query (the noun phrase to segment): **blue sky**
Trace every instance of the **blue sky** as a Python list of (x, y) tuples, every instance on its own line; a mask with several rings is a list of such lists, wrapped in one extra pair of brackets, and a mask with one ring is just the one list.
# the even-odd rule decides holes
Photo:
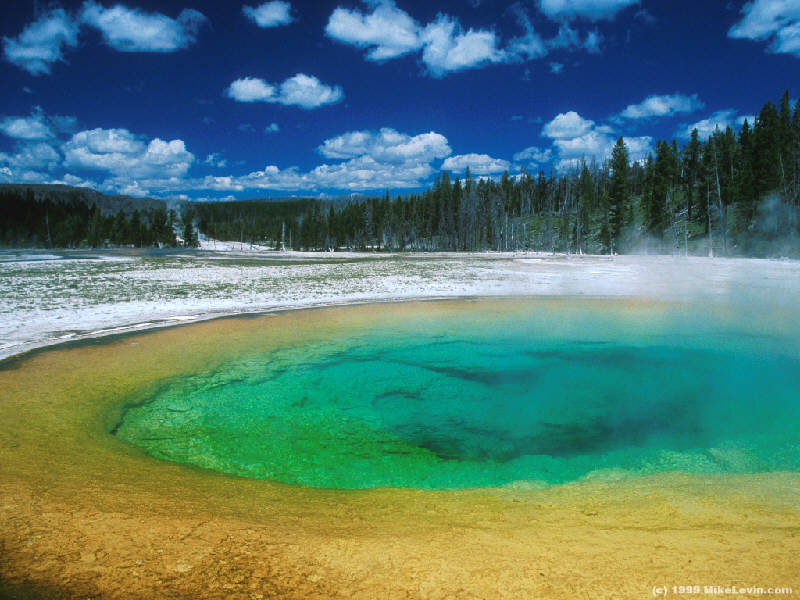
[(97, 0), (49, 3), (17, 0), (3, 10), (0, 70), (0, 181), (86, 185), (107, 193), (200, 199), (359, 193), (388, 189), (397, 194), (428, 186), (442, 169), (460, 177), (468, 165), (475, 176), (568, 168), (582, 157), (604, 159), (618, 136), (625, 136), (633, 159), (644, 158), (658, 139), (685, 138), (694, 126), (707, 136), (716, 125), (738, 125), (787, 88), (794, 99), (800, 66), (800, 0), (709, 1), (587, 0), (527, 0), (510, 3), (485, 0), (417, 1), (280, 1), (240, 3), (184, 0), (163, 2), (129, 0), (121, 5)]

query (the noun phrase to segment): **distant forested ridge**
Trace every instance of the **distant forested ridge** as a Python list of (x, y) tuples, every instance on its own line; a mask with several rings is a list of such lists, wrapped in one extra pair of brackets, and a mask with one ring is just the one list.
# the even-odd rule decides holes
[(306, 200), (293, 206), (238, 202), (197, 205), (200, 231), (217, 238), (270, 244), (300, 250), (349, 249), (404, 250), (530, 250), (581, 253), (625, 253), (638, 252), (741, 256), (800, 256), (800, 100), (792, 108), (787, 91), (778, 104), (766, 102), (752, 124), (745, 121), (739, 129), (716, 130), (709, 138), (701, 140), (696, 129), (681, 148), (676, 141), (656, 141), (654, 155), (639, 163), (631, 163), (623, 137), (619, 139), (608, 162), (578, 161), (569, 172), (503, 174), (499, 181), (471, 177), (468, 169), (463, 180), (442, 172), (430, 190), (391, 199), (388, 194), (334, 205), (322, 200)]
[(470, 176), (468, 168), (462, 180), (441, 172), (430, 189), (408, 195), (330, 199), (249, 200), (184, 204), (180, 216), (158, 200), (116, 199), (85, 189), (56, 186), (0, 186), (3, 215), (0, 243), (6, 246), (95, 247), (106, 245), (197, 245), (197, 230), (214, 239), (255, 243), (295, 250), (414, 250), (421, 251), (528, 250), (575, 253), (658, 253), (765, 257), (800, 256), (800, 100), (792, 106), (787, 91), (777, 104), (767, 102), (752, 123), (745, 121), (739, 129), (718, 130), (703, 140), (695, 129), (681, 147), (676, 141), (657, 140), (653, 153), (644, 161), (631, 163), (623, 137), (619, 138), (608, 161), (576, 161), (569, 170), (510, 175), (506, 172), (498, 181)]
[(178, 218), (176, 211), (168, 211), (164, 200), (135, 198), (124, 196), (107, 196), (90, 189), (56, 185), (33, 185), (12, 184), (0, 186), (0, 208), (2, 215), (0, 222), (0, 246), (21, 248), (30, 247), (65, 248), (120, 246), (150, 247), (155, 246), (177, 246), (174, 226)]

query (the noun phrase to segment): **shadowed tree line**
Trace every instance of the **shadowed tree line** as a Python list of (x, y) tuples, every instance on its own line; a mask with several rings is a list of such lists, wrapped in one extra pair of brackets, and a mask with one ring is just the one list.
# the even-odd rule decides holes
[(199, 230), (212, 239), (255, 243), (264, 242), (278, 246), (285, 237), (284, 247), (289, 248), (295, 246), (294, 241), (297, 232), (301, 229), (299, 222), (312, 218), (315, 208), (319, 208), (320, 201), (312, 199), (294, 199), (290, 200), (252, 200), (196, 203), (192, 206), (193, 216)]
[[(59, 190), (55, 187), (41, 191), (37, 188), (21, 186), (7, 186), (0, 189), (0, 206), (2, 210), (2, 220), (0, 224), (0, 245), (5, 247), (96, 248), (111, 246), (155, 247), (173, 247), (179, 245), (174, 230), (179, 218), (174, 210), (168, 211), (165, 207), (149, 206), (127, 210), (120, 208), (115, 212), (104, 210), (94, 198), (87, 200), (83, 191), (75, 192)], [(194, 243), (196, 236), (189, 242)]]

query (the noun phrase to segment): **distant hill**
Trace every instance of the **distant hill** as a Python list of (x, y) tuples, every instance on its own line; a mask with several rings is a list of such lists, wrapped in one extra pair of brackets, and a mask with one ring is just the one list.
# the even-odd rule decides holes
[(147, 198), (136, 198), (125, 196), (107, 196), (91, 189), (56, 185), (5, 184), (0, 186), (0, 247), (26, 248), (30, 247), (73, 248), (120, 246), (137, 247), (174, 246), (178, 243), (174, 232), (179, 216), (168, 209), (166, 201)]
[(41, 202), (48, 200), (54, 203), (71, 203), (77, 201), (84, 203), (90, 208), (97, 206), (104, 217), (115, 214), (121, 210), (127, 215), (137, 209), (143, 212), (153, 209), (167, 210), (167, 201), (150, 198), (137, 198), (128, 196), (106, 195), (89, 188), (60, 185), (34, 184), (0, 184), (0, 198), (7, 200), (16, 197), (33, 197), (34, 201)]

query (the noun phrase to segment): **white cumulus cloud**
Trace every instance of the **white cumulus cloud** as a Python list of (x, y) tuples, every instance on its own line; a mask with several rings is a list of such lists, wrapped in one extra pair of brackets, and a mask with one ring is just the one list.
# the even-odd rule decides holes
[(318, 148), (320, 154), (331, 161), (305, 171), (292, 167), (282, 169), (275, 165), (268, 165), (263, 169), (241, 176), (209, 176), (192, 181), (190, 185), (196, 189), (229, 192), (251, 189), (265, 189), (309, 192), (333, 189), (337, 190), (362, 191), (390, 188), (403, 189), (418, 187), (428, 184), (437, 170), (432, 163), (451, 154), (451, 150), (446, 138), (435, 131), (413, 135), (402, 133), (390, 128), (383, 128), (377, 131), (351, 131), (324, 141)]
[(335, 40), (363, 48), (369, 48), (367, 55), (368, 60), (379, 61), (397, 57), (417, 50), (422, 46), (419, 38), (420, 26), (409, 15), (395, 6), (393, 2), (384, 1), (376, 4), (372, 13), (364, 14), (358, 11), (339, 7), (334, 10), (325, 29), (327, 35)]
[(281, 169), (274, 165), (267, 165), (264, 169), (252, 172), (244, 176), (208, 177), (195, 181), (192, 185), (197, 189), (225, 192), (266, 189), (309, 192), (330, 189), (353, 191), (362, 191), (386, 188), (400, 189), (418, 187), (427, 183), (436, 171), (427, 163), (412, 163), (399, 170), (395, 165), (379, 162), (368, 156), (362, 156), (339, 163), (320, 165), (306, 172), (302, 172), (295, 168)]
[(118, 4), (108, 9), (91, 0), (83, 4), (80, 17), (82, 22), (99, 30), (107, 44), (117, 50), (127, 52), (170, 52), (185, 48), (194, 42), (201, 26), (208, 20), (203, 14), (193, 9), (183, 9), (175, 19), (159, 13), (146, 13), (138, 9), (131, 9)]
[(690, 96), (678, 94), (670, 95), (654, 95), (648, 96), (645, 100), (638, 104), (632, 104), (626, 107), (620, 114), (621, 117), (629, 119), (641, 119), (672, 116), (678, 113), (689, 113), (704, 108), (704, 103), (699, 99), (697, 93)]
[(66, 46), (77, 46), (79, 25), (61, 8), (51, 10), (43, 15), (36, 21), (26, 26), (16, 38), (3, 37), (4, 55), (7, 60), (34, 75), (46, 74), (50, 72), (50, 64), (62, 58), (62, 49)]
[(194, 160), (194, 155), (187, 151), (182, 140), (164, 141), (157, 137), (147, 142), (125, 129), (107, 129), (97, 128), (76, 133), (62, 148), (65, 156), (64, 167), (106, 171), (127, 178), (155, 178), (184, 177)]
[(589, 158), (593, 156), (601, 158), (610, 153), (610, 149), (613, 145), (614, 141), (610, 135), (596, 131), (589, 131), (572, 138), (555, 139), (554, 145), (562, 159), (579, 158), (584, 157)]
[[(574, 111), (559, 114), (543, 127), (542, 135), (553, 139), (552, 147), (544, 151), (536, 147), (527, 148), (513, 157), (518, 161), (530, 160), (536, 163), (555, 161), (559, 169), (572, 168), (579, 165), (580, 161), (594, 159), (601, 161), (609, 157), (619, 135), (612, 127), (606, 124), (597, 124), (593, 121), (584, 118)], [(624, 137), (632, 162), (645, 159), (652, 146), (652, 138), (648, 136)]]
[(544, 14), (553, 19), (557, 19), (581, 17), (592, 20), (607, 19), (613, 18), (617, 12), (625, 8), (639, 4), (639, 0), (539, 0), (539, 7)]
[(464, 29), (456, 18), (440, 13), (436, 19), (425, 25), (420, 24), (404, 11), (398, 8), (392, 0), (374, 0), (366, 3), (372, 7), (372, 12), (364, 13), (356, 9), (337, 7), (330, 16), (325, 33), (332, 39), (367, 50), (367, 60), (382, 61), (421, 51), (420, 59), (427, 72), (434, 77), (441, 77), (451, 72), (480, 67), (489, 64), (538, 58), (547, 53), (545, 45), (534, 31), (526, 14), (519, 8), (514, 9), (525, 32), (522, 36), (511, 39), (506, 48), (501, 47), (499, 37), (490, 29)]
[(287, 105), (296, 105), (306, 109), (316, 108), (320, 106), (339, 102), (344, 96), (342, 90), (339, 86), (333, 87), (323, 84), (316, 77), (303, 74), (298, 74), (282, 82), (278, 102)]
[(231, 98), (240, 102), (276, 102), (276, 87), (258, 78), (245, 77), (235, 80), (227, 89), (225, 93)]
[(446, 16), (441, 16), (438, 20), (428, 25), (421, 34), (421, 39), (424, 45), (422, 57), (423, 62), (433, 76), (439, 77), (449, 72), (472, 68), (487, 63), (493, 63), (504, 62), (507, 58), (506, 53), (498, 48), (495, 34), (491, 31), (470, 29), (464, 33), (458, 23)]
[(565, 138), (574, 138), (584, 134), (590, 130), (594, 125), (594, 121), (588, 120), (581, 117), (576, 111), (569, 111), (566, 113), (560, 113), (551, 121), (546, 124), (543, 129), (543, 135), (547, 137), (558, 139)]
[(368, 156), (378, 161), (396, 165), (414, 161), (428, 162), (449, 156), (452, 152), (447, 140), (444, 136), (433, 131), (413, 136), (398, 132), (390, 128), (383, 128), (378, 131), (357, 131), (349, 132), (324, 141), (318, 150), (325, 158), (344, 159)]
[(279, 0), (266, 2), (257, 7), (243, 6), (243, 14), (246, 16), (260, 27), (266, 28), (289, 24), (293, 21), (290, 13), (291, 3)]
[(311, 182), (314, 189), (345, 189), (354, 191), (385, 188), (402, 188), (417, 187), (432, 177), (434, 170), (429, 163), (421, 161), (410, 161), (399, 168), (393, 164), (378, 161), (369, 156), (362, 156), (334, 165), (322, 164), (313, 169), (303, 178), (307, 181)]
[(15, 154), (11, 155), (4, 153), (0, 153), (0, 164), (6, 164), (16, 169), (42, 169), (49, 170), (53, 169), (59, 165), (61, 160), (60, 154), (48, 143), (39, 143), (23, 145)]
[(193, 9), (183, 9), (176, 19), (159, 13), (148, 13), (118, 5), (106, 8), (93, 0), (84, 2), (78, 14), (71, 14), (60, 8), (51, 9), (25, 28), (16, 38), (3, 37), (4, 56), (7, 60), (34, 75), (46, 74), (50, 72), (51, 63), (61, 60), (64, 47), (77, 47), (80, 28), (86, 26), (98, 29), (109, 46), (120, 51), (169, 52), (185, 48), (195, 41), (198, 31), (207, 20), (203, 14)]
[(48, 124), (46, 124), (42, 115), (35, 113), (29, 117), (6, 117), (0, 121), (0, 130), (6, 135), (13, 138), (24, 140), (42, 140), (50, 138), (54, 136), (53, 132)]
[(43, 140), (55, 137), (59, 134), (71, 133), (75, 131), (77, 119), (71, 116), (53, 115), (48, 115), (38, 106), (34, 106), (29, 117), (11, 116), (0, 119), (0, 132), (10, 137), (20, 140)]
[(345, 96), (339, 86), (332, 87), (322, 83), (318, 78), (300, 73), (286, 80), (280, 84), (270, 84), (261, 79), (248, 77), (235, 80), (226, 90), (225, 95), (239, 102), (264, 102), (298, 106), (305, 109), (313, 109), (324, 105), (337, 103)]
[(788, 53), (800, 57), (800, 3), (796, 0), (755, 0), (745, 4), (741, 10), (742, 19), (731, 27), (727, 35), (732, 38), (760, 41), (772, 40), (768, 48), (771, 52), (780, 53)]
[(544, 164), (549, 163), (552, 159), (552, 149), (542, 149), (535, 146), (530, 146), (519, 152), (514, 154), (513, 159), (518, 162), (527, 162), (530, 164)]
[(468, 154), (452, 156), (446, 159), (442, 165), (442, 170), (448, 171), (452, 171), (459, 174), (464, 173), (468, 167), (472, 175), (490, 175), (504, 172), (510, 170), (510, 163), (505, 160), (491, 157), (486, 154), (469, 153)]
[[(554, 147), (560, 158), (558, 167), (562, 169), (576, 167), (583, 160), (589, 160), (593, 158), (600, 161), (610, 158), (617, 137), (598, 128), (571, 139), (559, 139), (554, 141)], [(623, 137), (629, 152), (629, 157), (632, 162), (641, 161), (651, 152), (653, 139), (649, 136), (642, 136), (638, 137)]]

